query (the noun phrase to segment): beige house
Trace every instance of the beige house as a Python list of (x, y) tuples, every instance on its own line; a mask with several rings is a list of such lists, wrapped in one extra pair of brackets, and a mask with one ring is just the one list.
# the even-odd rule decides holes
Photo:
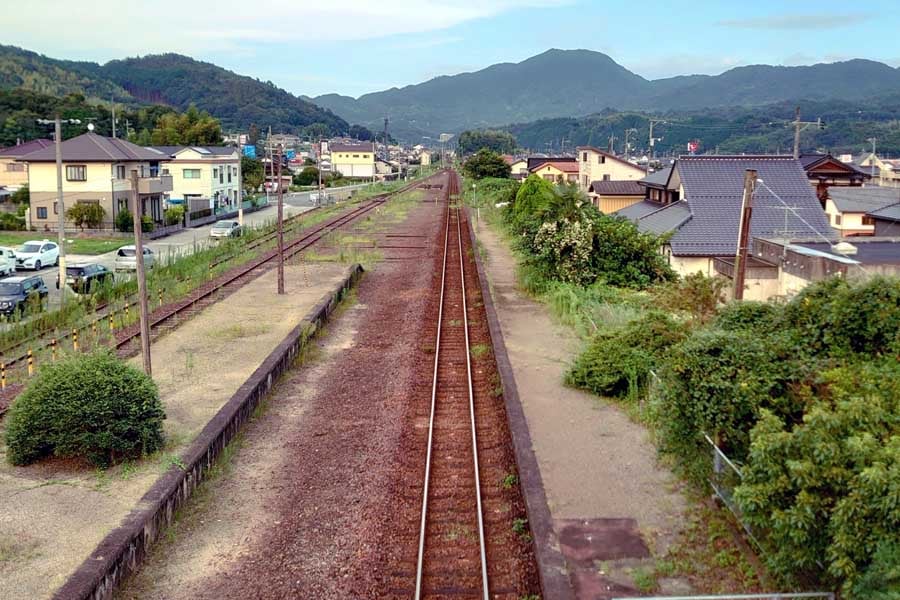
[(867, 213), (879, 210), (887, 206), (900, 202), (900, 188), (886, 188), (874, 186), (865, 187), (833, 187), (829, 189), (825, 210), (831, 225), (842, 237), (875, 235), (875, 219)]
[(886, 159), (880, 158), (875, 154), (869, 152), (862, 155), (855, 160), (854, 164), (864, 172), (868, 173), (872, 176), (871, 183), (876, 184), (882, 187), (892, 187), (896, 188), (900, 187), (900, 159)]
[[(155, 223), (162, 224), (165, 198), (172, 189), (172, 178), (159, 172), (159, 154), (121, 139), (107, 138), (91, 132), (65, 141), (61, 144), (63, 179), (63, 200), (66, 208), (78, 203), (100, 204), (105, 213), (103, 228), (113, 228), (117, 214), (131, 205), (133, 196), (132, 173), (136, 173), (138, 178), (137, 190), (143, 215), (149, 215)], [(30, 223), (32, 229), (40, 231), (56, 231), (58, 221), (57, 184), (54, 145), (43, 148), (23, 156), (18, 160), (28, 165), (28, 180), (30, 191)], [(65, 227), (75, 227), (70, 221)]]
[(588, 190), (588, 195), (596, 207), (604, 214), (612, 213), (630, 206), (643, 200), (645, 196), (645, 188), (636, 181), (630, 180), (618, 181), (608, 180), (606, 181), (596, 181), (591, 184)]
[(591, 184), (596, 181), (609, 181), (638, 180), (644, 178), (647, 174), (644, 169), (612, 154), (592, 146), (578, 146), (577, 151), (578, 179), (579, 185), (583, 191), (587, 192)]
[(15, 191), (28, 184), (28, 164), (17, 160), (30, 153), (53, 145), (52, 140), (38, 139), (0, 150), (0, 188), (5, 188), (11, 191)]
[(571, 161), (556, 159), (547, 159), (531, 166), (530, 173), (535, 174), (548, 181), (555, 184), (569, 183), (578, 184), (578, 163)]
[(148, 149), (159, 154), (161, 173), (172, 177), (172, 188), (168, 201), (173, 204), (184, 204), (194, 209), (202, 204), (203, 208), (232, 210), (236, 209), (240, 201), (240, 154), (237, 147), (229, 146), (157, 146)]

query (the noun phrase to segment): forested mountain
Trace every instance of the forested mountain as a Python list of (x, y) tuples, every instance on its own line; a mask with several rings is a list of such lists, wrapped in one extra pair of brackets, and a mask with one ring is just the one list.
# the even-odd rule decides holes
[(110, 62), (104, 65), (88, 62), (60, 61), (10, 46), (0, 46), (0, 89), (21, 88), (55, 96), (78, 93), (92, 99), (121, 102), (131, 106), (162, 104), (184, 111), (192, 104), (218, 118), (225, 129), (247, 129), (252, 123), (263, 129), (270, 126), (276, 131), (297, 132), (300, 128), (317, 123), (325, 125), (331, 133), (345, 133), (349, 128), (348, 123), (336, 115), (267, 82), (236, 74), (217, 66), (175, 54), (153, 55)]
[[(656, 154), (684, 154), (688, 140), (700, 140), (700, 152), (741, 153), (787, 153), (793, 150), (793, 130), (788, 124), (794, 117), (795, 102), (781, 102), (761, 106), (706, 109), (699, 111), (670, 111), (651, 115), (666, 120), (654, 126), (654, 137), (662, 137), (655, 145)], [(801, 134), (801, 150), (805, 152), (820, 150), (836, 153), (847, 152), (858, 153), (870, 147), (869, 138), (877, 137), (878, 151), (890, 155), (900, 155), (900, 93), (860, 102), (842, 101), (803, 101), (799, 103), (804, 120), (821, 118), (825, 126), (821, 131), (811, 127)], [(629, 142), (632, 153), (639, 155), (647, 153), (649, 132), (648, 114), (639, 112), (607, 110), (587, 117), (546, 119), (507, 126), (506, 130), (515, 136), (520, 146), (542, 152), (559, 152), (564, 144), (569, 151), (578, 145), (592, 145), (607, 149), (612, 135), (615, 152), (623, 153), (625, 131), (631, 129)]]
[(629, 71), (602, 53), (584, 50), (551, 50), (516, 64), (497, 64), (476, 72), (436, 78), (424, 83), (367, 94), (357, 99), (332, 94), (314, 98), (315, 102), (355, 122), (374, 127), (385, 116), (390, 117), (396, 133), (410, 136), (433, 135), (442, 131), (456, 132), (466, 129), (488, 127), (555, 117), (576, 117), (596, 113), (604, 109), (662, 111), (764, 105), (787, 100), (854, 100), (900, 93), (900, 70), (878, 62), (861, 60), (793, 67), (757, 65), (735, 68), (717, 76), (693, 75), (650, 81)]

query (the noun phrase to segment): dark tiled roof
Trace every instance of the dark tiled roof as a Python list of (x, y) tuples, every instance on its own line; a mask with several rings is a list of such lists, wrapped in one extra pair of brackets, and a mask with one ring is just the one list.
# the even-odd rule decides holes
[(664, 206), (659, 203), (647, 200), (643, 200), (624, 208), (615, 211), (614, 214), (624, 217), (635, 222), (644, 216), (659, 210)]
[(560, 162), (569, 162), (577, 164), (577, 159), (573, 157), (558, 157), (536, 156), (530, 156), (526, 158), (526, 167), (528, 171), (531, 171), (538, 166), (543, 163), (551, 161)]
[(640, 182), (646, 185), (654, 187), (664, 187), (668, 181), (672, 168), (671, 166), (654, 172), (641, 179)]
[(612, 196), (644, 196), (644, 188), (634, 180), (605, 180), (603, 181), (595, 181), (590, 184), (589, 191), (599, 195)]
[(898, 203), (886, 206), (868, 213), (869, 215), (881, 220), (886, 220), (900, 222), (900, 201)]
[(20, 157), (30, 153), (53, 145), (53, 141), (48, 139), (35, 139), (19, 145), (6, 148), (0, 150), (0, 156), (9, 157)]
[[(122, 139), (104, 137), (93, 133), (87, 133), (62, 142), (61, 146), (62, 160), (66, 162), (108, 162), (131, 161), (160, 161), (160, 154)], [(19, 160), (30, 162), (55, 162), (55, 149), (52, 145), (23, 156)]]
[(148, 150), (155, 151), (169, 157), (174, 157), (174, 155), (186, 149), (191, 149), (205, 155), (220, 156), (229, 156), (236, 152), (237, 148), (233, 146), (185, 146), (157, 146), (147, 147)]
[(900, 188), (829, 186), (828, 191), (828, 196), (840, 212), (849, 212), (864, 213), (876, 210), (895, 203), (900, 202)]
[(563, 161), (554, 159), (552, 160), (545, 160), (531, 170), (533, 172), (549, 166), (565, 173), (579, 173), (579, 168), (577, 162)]
[(372, 143), (351, 144), (341, 143), (329, 143), (329, 152), (363, 152), (374, 153), (374, 144)]
[(680, 158), (675, 166), (680, 176), (692, 217), (672, 236), (671, 245), (674, 255), (727, 256), (736, 253), (745, 169), (756, 169), (764, 184), (758, 185), (754, 196), (751, 230), (752, 237), (807, 237), (818, 234), (830, 239), (836, 237), (799, 161), (786, 156), (698, 156)]
[[(890, 264), (900, 264), (900, 242), (892, 239), (881, 238), (869, 239), (862, 237), (848, 240), (858, 251), (854, 254), (850, 254), (845, 257), (867, 265)], [(803, 243), (799, 246), (832, 254), (836, 254), (828, 243)]]
[(862, 175), (869, 177), (870, 173), (853, 164), (844, 163), (837, 158), (830, 154), (814, 153), (812, 154), (804, 154), (799, 157), (800, 163), (807, 172), (823, 163), (827, 161), (832, 161), (844, 167), (851, 175)]
[(692, 216), (692, 212), (687, 202), (680, 201), (675, 203), (668, 205), (639, 219), (637, 223), (638, 228), (641, 232), (657, 234), (658, 235), (676, 230), (690, 220)]

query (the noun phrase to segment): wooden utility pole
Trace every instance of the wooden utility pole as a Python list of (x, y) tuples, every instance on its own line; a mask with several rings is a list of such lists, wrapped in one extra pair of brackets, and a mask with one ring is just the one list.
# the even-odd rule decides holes
[(142, 239), (142, 209), (140, 201), (138, 174), (137, 170), (131, 170), (131, 176), (133, 203), (132, 210), (135, 244), (136, 274), (138, 284), (141, 346), (144, 371), (148, 376), (152, 375), (150, 347), (149, 312)]
[(752, 199), (758, 175), (758, 171), (751, 169), (745, 170), (744, 186), (739, 231), (738, 245), (734, 268), (734, 282), (733, 299), (742, 300), (743, 296), (750, 241), (750, 229), (752, 213)]
[(800, 135), (803, 130), (810, 126), (815, 126), (816, 129), (823, 129), (824, 127), (820, 117), (815, 121), (805, 122), (800, 120), (800, 107), (798, 106), (795, 110), (795, 120), (791, 123), (794, 127), (794, 137), (793, 158), (797, 160), (800, 156)]
[(285, 292), (284, 287), (284, 253), (283, 230), (283, 197), (282, 174), (282, 144), (277, 145), (277, 240), (278, 252), (277, 275), (277, 293), (282, 296)]

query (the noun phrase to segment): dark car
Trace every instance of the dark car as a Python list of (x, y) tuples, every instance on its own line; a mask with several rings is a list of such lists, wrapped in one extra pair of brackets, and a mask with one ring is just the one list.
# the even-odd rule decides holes
[(38, 310), (43, 309), (43, 301), (50, 293), (41, 277), (36, 275), (11, 277), (0, 280), (0, 314), (11, 315), (17, 311), (24, 313), (29, 307)]
[[(71, 289), (77, 293), (90, 293), (95, 290), (106, 281), (112, 281), (114, 274), (103, 265), (92, 263), (81, 263), (66, 267), (66, 283)], [(57, 275), (56, 287), (60, 288), (59, 278)]]

